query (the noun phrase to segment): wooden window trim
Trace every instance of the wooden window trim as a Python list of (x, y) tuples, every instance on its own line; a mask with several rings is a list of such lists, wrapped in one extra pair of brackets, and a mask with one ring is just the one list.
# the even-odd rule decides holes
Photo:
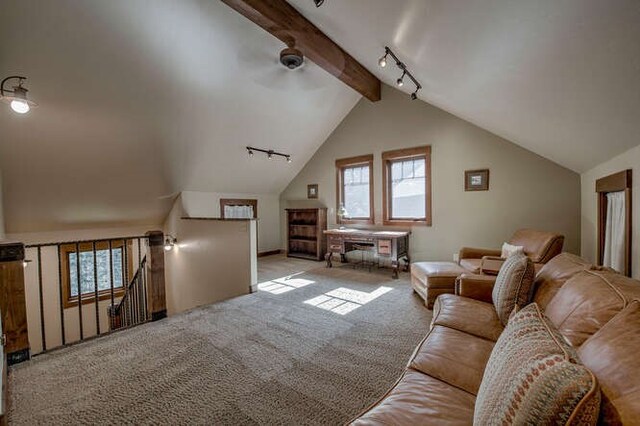
[[(393, 226), (432, 226), (432, 192), (431, 169), (431, 146), (419, 146), (421, 147), (408, 148), (382, 152), (383, 192), (383, 224)], [(391, 195), (390, 168), (393, 161), (410, 159), (412, 158), (425, 158), (425, 218), (416, 218), (415, 220), (401, 219), (393, 219), (391, 209), (392, 196)]]
[[(75, 253), (76, 249), (76, 244), (64, 244), (60, 245), (60, 262), (62, 282), (63, 304), (65, 309), (78, 306), (78, 296), (71, 296), (70, 279), (68, 256), (69, 253)], [(114, 298), (118, 298), (123, 296), (125, 288), (133, 274), (133, 245), (131, 240), (127, 240), (127, 276), (123, 277), (124, 280), (122, 288), (114, 288)], [(90, 304), (95, 302), (95, 293), (82, 293), (82, 304)], [(106, 300), (111, 298), (111, 288), (98, 291), (98, 301)], [(109, 241), (96, 241), (96, 250), (109, 250)], [(80, 252), (93, 251), (92, 243), (81, 243), (79, 246)], [(124, 248), (124, 242), (120, 240), (118, 241), (112, 241), (112, 249)]]
[(254, 219), (258, 217), (257, 213), (258, 205), (258, 199), (220, 199), (220, 217), (225, 220), (224, 206), (245, 206), (249, 205), (253, 207), (253, 217)]
[(624, 275), (632, 277), (632, 170), (628, 169), (596, 180), (596, 189), (598, 200), (598, 264), (602, 265), (604, 254), (604, 248), (606, 236), (606, 218), (608, 207), (607, 193), (612, 192), (625, 192), (625, 270), (621, 271)]
[[(340, 159), (335, 160), (336, 170), (336, 224), (375, 224), (374, 209), (374, 190), (373, 167), (373, 154), (359, 156)], [(344, 196), (343, 176), (345, 168), (353, 167), (367, 165), (369, 168), (369, 202), (370, 206), (368, 218), (340, 219), (338, 212)]]

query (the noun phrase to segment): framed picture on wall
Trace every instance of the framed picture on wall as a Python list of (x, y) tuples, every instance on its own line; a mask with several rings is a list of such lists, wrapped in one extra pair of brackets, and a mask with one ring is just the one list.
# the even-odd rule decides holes
[(317, 199), (318, 197), (318, 184), (309, 184), (307, 187), (307, 195), (308, 199)]
[(489, 190), (489, 169), (483, 169), (481, 170), (469, 170), (465, 171), (465, 191), (485, 191)]

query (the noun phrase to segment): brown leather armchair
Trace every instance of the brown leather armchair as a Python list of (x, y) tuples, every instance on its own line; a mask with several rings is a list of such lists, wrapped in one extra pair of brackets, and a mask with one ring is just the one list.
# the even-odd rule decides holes
[[(556, 233), (527, 229), (520, 229), (513, 234), (508, 243), (517, 246), (524, 246), (524, 252), (533, 262), (537, 271), (546, 263), (554, 257), (562, 252), (564, 240), (564, 236)], [(459, 264), (471, 273), (476, 274), (496, 275), (504, 261), (501, 257), (501, 250), (491, 249), (472, 248), (464, 247), (459, 251)]]

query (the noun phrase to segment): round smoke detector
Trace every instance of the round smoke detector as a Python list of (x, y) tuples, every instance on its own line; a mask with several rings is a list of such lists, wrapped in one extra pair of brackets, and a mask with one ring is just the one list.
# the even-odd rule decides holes
[(302, 65), (304, 61), (304, 57), (301, 51), (294, 48), (284, 48), (280, 53), (280, 62), (286, 67), (290, 69), (295, 69)]

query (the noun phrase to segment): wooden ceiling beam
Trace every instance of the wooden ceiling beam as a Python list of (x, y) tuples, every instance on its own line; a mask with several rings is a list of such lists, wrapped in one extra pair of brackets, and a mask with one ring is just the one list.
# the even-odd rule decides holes
[(375, 102), (381, 99), (381, 81), (321, 31), (292, 6), (284, 0), (220, 0), (291, 47), (298, 49), (309, 59), (371, 101)]

